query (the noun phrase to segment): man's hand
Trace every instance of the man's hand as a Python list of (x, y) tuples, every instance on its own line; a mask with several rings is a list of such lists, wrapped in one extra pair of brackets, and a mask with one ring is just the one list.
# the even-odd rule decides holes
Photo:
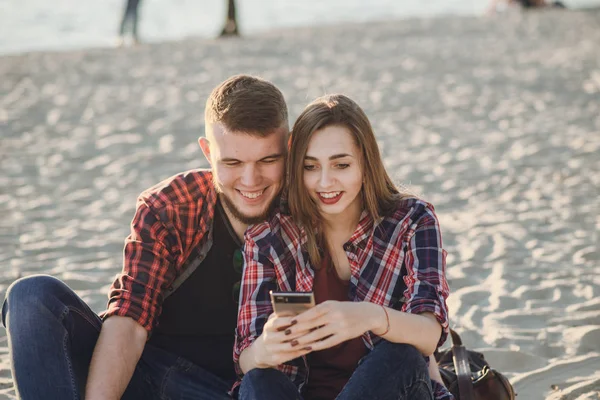
[(306, 311), (294, 318), (289, 318), (287, 330), (290, 333), (286, 335), (288, 341), (282, 346), (294, 349), (300, 349), (312, 351), (327, 349), (345, 341), (358, 337), (368, 331), (385, 331), (387, 324), (385, 313), (381, 306), (367, 302), (333, 301), (326, 301)]

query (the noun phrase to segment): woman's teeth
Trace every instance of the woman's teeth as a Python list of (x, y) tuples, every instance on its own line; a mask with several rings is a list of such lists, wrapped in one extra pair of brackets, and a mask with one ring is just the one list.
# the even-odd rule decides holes
[(338, 196), (341, 192), (330, 192), (328, 193), (319, 193), (320, 196), (324, 198), (333, 198)]

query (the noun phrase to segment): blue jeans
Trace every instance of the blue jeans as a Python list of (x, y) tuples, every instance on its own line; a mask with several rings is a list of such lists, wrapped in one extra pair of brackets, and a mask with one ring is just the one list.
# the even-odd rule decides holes
[[(100, 319), (74, 292), (58, 279), (43, 274), (18, 280), (9, 287), (2, 309), (2, 321), (8, 333), (13, 378), (18, 398), (26, 400), (46, 399), (51, 400), (83, 399), (89, 366), (102, 323)], [(147, 344), (122, 399), (128, 400), (143, 399), (171, 400), (180, 399), (210, 400), (217, 399), (231, 399), (227, 394), (233, 382), (227, 382), (184, 359)]]
[[(377, 400), (433, 400), (433, 395), (430, 379), (424, 357), (411, 345), (393, 343), (383, 340), (367, 355), (362, 359), (351, 377), (336, 399), (341, 400), (360, 400), (364, 399)], [(303, 400), (296, 387), (288, 377), (276, 369), (253, 369), (244, 376), (239, 395), (239, 400)]]

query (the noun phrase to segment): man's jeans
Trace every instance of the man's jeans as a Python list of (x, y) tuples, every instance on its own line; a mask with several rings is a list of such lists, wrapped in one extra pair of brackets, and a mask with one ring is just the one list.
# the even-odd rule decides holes
[[(59, 280), (50, 276), (38, 275), (21, 279), (13, 283), (8, 290), (2, 309), (2, 321), (8, 332), (9, 345), (12, 364), (12, 372), (18, 398), (26, 400), (83, 399), (88, 371), (93, 352), (101, 327), (101, 320), (75, 293)], [(227, 382), (188, 361), (147, 344), (128, 387), (122, 398), (128, 400), (165, 399), (193, 399), (197, 400), (230, 399), (227, 393), (233, 382)]]
[[(366, 399), (375, 400), (433, 400), (433, 396), (430, 379), (424, 357), (411, 345), (391, 343), (383, 340), (367, 355), (362, 359), (348, 382), (338, 396), (337, 400), (362, 400)], [(276, 369), (253, 369), (244, 376), (240, 390), (239, 400), (301, 400), (302, 398), (296, 387), (288, 377)]]

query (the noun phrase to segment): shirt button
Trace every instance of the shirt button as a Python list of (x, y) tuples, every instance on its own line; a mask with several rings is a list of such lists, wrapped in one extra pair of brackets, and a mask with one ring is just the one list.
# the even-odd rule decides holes
[(349, 243), (345, 243), (343, 247), (345, 251), (351, 251), (353, 247), (353, 245)]

